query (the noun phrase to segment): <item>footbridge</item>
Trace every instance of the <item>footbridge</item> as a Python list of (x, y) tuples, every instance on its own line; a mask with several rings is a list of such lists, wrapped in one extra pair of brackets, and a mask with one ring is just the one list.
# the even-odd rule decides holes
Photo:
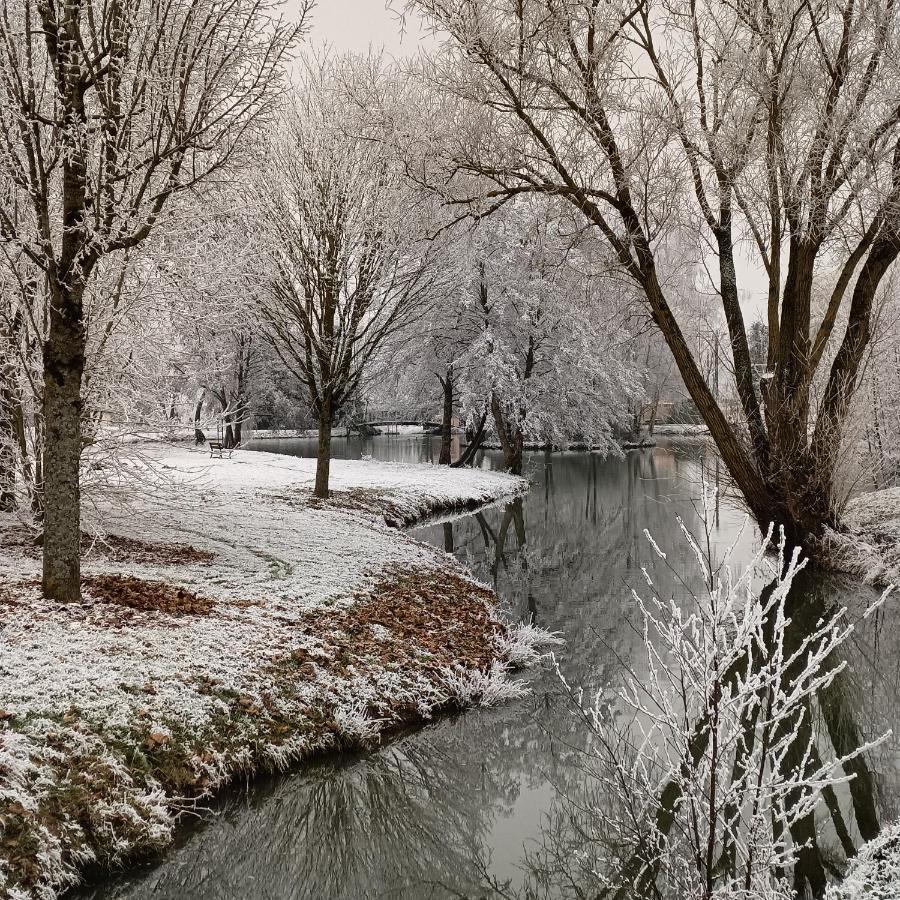
[(420, 427), (427, 432), (439, 432), (442, 426), (441, 422), (418, 418), (416, 419), (383, 419), (352, 422), (348, 423), (348, 431), (358, 433), (362, 435), (387, 434), (398, 434), (402, 427)]

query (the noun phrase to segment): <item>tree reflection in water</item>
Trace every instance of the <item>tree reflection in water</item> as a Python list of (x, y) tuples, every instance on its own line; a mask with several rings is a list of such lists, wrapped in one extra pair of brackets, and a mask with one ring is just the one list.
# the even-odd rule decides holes
[[(590, 897), (592, 881), (576, 862), (590, 832), (579, 818), (579, 805), (589, 801), (590, 816), (618, 799), (593, 796), (583, 761), (591, 737), (574, 716), (555, 676), (547, 670), (530, 674), (534, 695), (523, 703), (449, 718), (360, 760), (308, 769), (297, 775), (253, 785), (246, 796), (235, 793), (220, 804), (220, 812), (153, 869), (84, 893), (90, 898), (146, 898), (300, 900), (324, 898)], [(587, 454), (529, 454), (527, 472), (533, 482), (530, 493), (510, 504), (414, 531), (414, 535), (458, 556), (481, 580), (494, 584), (511, 614), (561, 633), (567, 641), (560, 654), (560, 668), (569, 682), (590, 689), (608, 686), (621, 676), (621, 664), (638, 665), (643, 651), (629, 586), (643, 583), (641, 564), (659, 584), (665, 580), (659, 562), (646, 545), (645, 528), (671, 551), (667, 563), (687, 579), (696, 579), (696, 559), (677, 533), (676, 513), (696, 532), (701, 453), (659, 449), (614, 460)], [(890, 626), (890, 615), (878, 614), (847, 645), (852, 670), (833, 689), (831, 726), (837, 741), (871, 737), (891, 726), (900, 679), (897, 629)], [(851, 808), (877, 810), (886, 818), (896, 815), (895, 766), (897, 743), (881, 746), (870, 763), (880, 775), (866, 787), (864, 778), (837, 794), (851, 842), (872, 827)], [(859, 585), (808, 579), (809, 610), (837, 602), (857, 609), (874, 594)], [(717, 549), (730, 544), (743, 518), (742, 511), (723, 501), (712, 537)], [(376, 442), (364, 451), (391, 458), (428, 458), (420, 444)], [(821, 843), (828, 858), (841, 856), (841, 837), (831, 829)], [(748, 557), (754, 541), (748, 532), (743, 558)]]

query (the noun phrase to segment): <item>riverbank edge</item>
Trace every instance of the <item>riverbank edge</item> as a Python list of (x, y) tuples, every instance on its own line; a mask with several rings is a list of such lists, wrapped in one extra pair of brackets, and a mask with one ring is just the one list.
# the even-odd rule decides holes
[(826, 900), (895, 900), (900, 894), (900, 820), (884, 827), (879, 835), (865, 844), (851, 861), (841, 882), (830, 886), (826, 893)]
[(826, 529), (823, 539), (823, 556), (828, 567), (834, 571), (859, 578), (865, 583), (880, 587), (900, 585), (900, 486), (863, 494), (849, 501), (842, 517), (840, 531)]
[[(132, 720), (107, 726), (74, 708), (56, 716), (3, 697), (0, 713), (0, 894), (13, 900), (53, 898), (79, 883), (83, 871), (115, 871), (161, 852), (173, 841), (186, 814), (235, 779), (284, 769), (321, 754), (376, 745), (398, 730), (425, 723), (436, 714), (519, 697), (526, 689), (509, 677), (513, 671), (538, 661), (541, 646), (554, 638), (538, 630), (505, 622), (499, 612), (496, 595), (448, 556), (372, 519), (408, 526), (430, 516), (476, 508), (524, 493), (526, 482), (481, 471), (469, 494), (429, 496), (427, 488), (408, 498), (397, 487), (382, 495), (367, 483), (362, 509), (344, 489), (324, 506), (299, 497), (300, 513), (339, 520), (361, 539), (386, 536), (407, 551), (414, 545), (416, 559), (378, 560), (366, 585), (357, 584), (319, 604), (293, 605), (295, 636), (255, 661), (257, 691), (215, 681), (223, 666), (212, 666), (205, 690), (217, 695), (220, 716), (181, 731), (157, 710), (118, 709)], [(6, 563), (0, 604), (21, 630), (29, 611), (39, 607), (38, 621), (59, 618), (59, 626), (76, 627), (70, 611), (40, 600), (33, 566), (23, 565), (20, 583), (11, 582), (8, 548), (2, 547), (0, 561)], [(146, 634), (171, 627), (174, 641), (185, 620), (174, 613), (142, 608), (133, 627)], [(100, 600), (88, 590), (77, 614), (96, 627), (95, 617), (122, 610), (107, 595)], [(142, 545), (206, 551), (193, 529), (181, 535), (192, 542)], [(131, 576), (142, 567), (123, 563), (101, 566), (105, 576)], [(224, 596), (215, 598), (232, 626), (241, 609)], [(150, 700), (161, 692), (152, 678), (140, 687)], [(402, 467), (434, 480), (435, 467)], [(276, 606), (281, 616), (292, 605), (283, 596)], [(119, 619), (112, 627), (120, 632), (133, 626)], [(377, 477), (379, 463), (365, 464)], [(196, 595), (178, 585), (190, 602)]]

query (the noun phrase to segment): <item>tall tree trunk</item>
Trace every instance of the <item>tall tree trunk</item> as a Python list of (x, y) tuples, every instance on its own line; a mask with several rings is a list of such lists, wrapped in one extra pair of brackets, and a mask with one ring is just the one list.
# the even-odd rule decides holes
[(333, 411), (331, 399), (323, 400), (320, 408), (316, 474), (314, 492), (315, 498), (324, 499), (329, 498), (329, 484), (332, 424), (333, 420)]
[(12, 405), (14, 401), (13, 392), (7, 388), (3, 373), (0, 373), (0, 404), (0, 512), (10, 512), (16, 510), (16, 502), (15, 485), (16, 475)]
[[(85, 364), (86, 331), (84, 323), (83, 296), (99, 251), (88, 234), (87, 172), (83, 146), (78, 140), (64, 141), (62, 172), (62, 234), (59, 256), (47, 272), (49, 295), (49, 325), (43, 349), (44, 382), (43, 409), (44, 432), (43, 463), (44, 522), (42, 587), (46, 597), (63, 602), (80, 600), (80, 461), (82, 446), (82, 406), (81, 393)], [(64, 123), (63, 132), (73, 134), (89, 126), (85, 100), (87, 85), (79, 66), (68, 66), (59, 58), (56, 69), (56, 86)], [(79, 4), (63, 4), (64, 25), (74, 35), (81, 13)], [(62, 56), (48, 38), (47, 45), (51, 55)], [(42, 18), (47, 22), (47, 10), (41, 9)]]
[(453, 368), (451, 364), (448, 368), (445, 379), (440, 379), (443, 390), (443, 408), (441, 434), (441, 444), (439, 460), (440, 465), (449, 465), (451, 461), (451, 450), (454, 380)]
[(521, 429), (517, 425), (507, 426), (502, 406), (496, 396), (492, 394), (491, 407), (496, 429), (504, 456), (504, 467), (510, 474), (521, 475), (522, 471), (522, 459), (524, 439)]
[(80, 493), (79, 470), (82, 445), (81, 425), (82, 413), (81, 388), (85, 363), (85, 334), (82, 317), (82, 286), (61, 287), (53, 293), (60, 299), (51, 305), (49, 330), (44, 349), (44, 395), (43, 402), (45, 430), (43, 457), (44, 511), (43, 590), (46, 597), (62, 602), (80, 600)]
[(205, 389), (201, 388), (198, 393), (195, 404), (193, 422), (194, 420), (194, 438), (195, 444), (202, 444), (205, 440), (205, 436), (202, 431), (200, 426), (202, 410), (205, 398)]

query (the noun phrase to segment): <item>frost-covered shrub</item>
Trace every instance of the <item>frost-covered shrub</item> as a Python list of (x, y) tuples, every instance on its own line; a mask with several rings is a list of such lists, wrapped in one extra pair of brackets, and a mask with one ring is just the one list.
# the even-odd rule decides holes
[[(736, 574), (731, 565), (732, 548), (716, 568), (679, 519), (684, 536), (693, 551), (706, 589), (681, 599), (659, 592), (645, 569), (646, 593), (632, 592), (642, 620), (646, 656), (642, 673), (630, 670), (623, 687), (585, 699), (581, 690), (569, 690), (591, 732), (587, 787), (573, 808), (589, 847), (575, 867), (618, 899), (649, 896), (762, 900), (790, 897), (806, 883), (824, 890), (825, 874), (816, 854), (815, 810), (824, 793), (849, 780), (846, 763), (881, 742), (882, 738), (840, 757), (816, 730), (817, 694), (831, 685), (845, 667), (835, 652), (854, 630), (843, 609), (804, 609), (809, 600), (790, 589), (803, 565), (798, 550), (787, 553), (784, 538), (774, 544), (771, 530), (746, 568)], [(665, 562), (667, 554), (646, 534), (654, 551)]]
[(851, 863), (842, 882), (830, 887), (826, 895), (826, 900), (896, 900), (900, 895), (900, 822), (896, 822), (884, 829), (878, 837), (864, 846), (858, 855)]

